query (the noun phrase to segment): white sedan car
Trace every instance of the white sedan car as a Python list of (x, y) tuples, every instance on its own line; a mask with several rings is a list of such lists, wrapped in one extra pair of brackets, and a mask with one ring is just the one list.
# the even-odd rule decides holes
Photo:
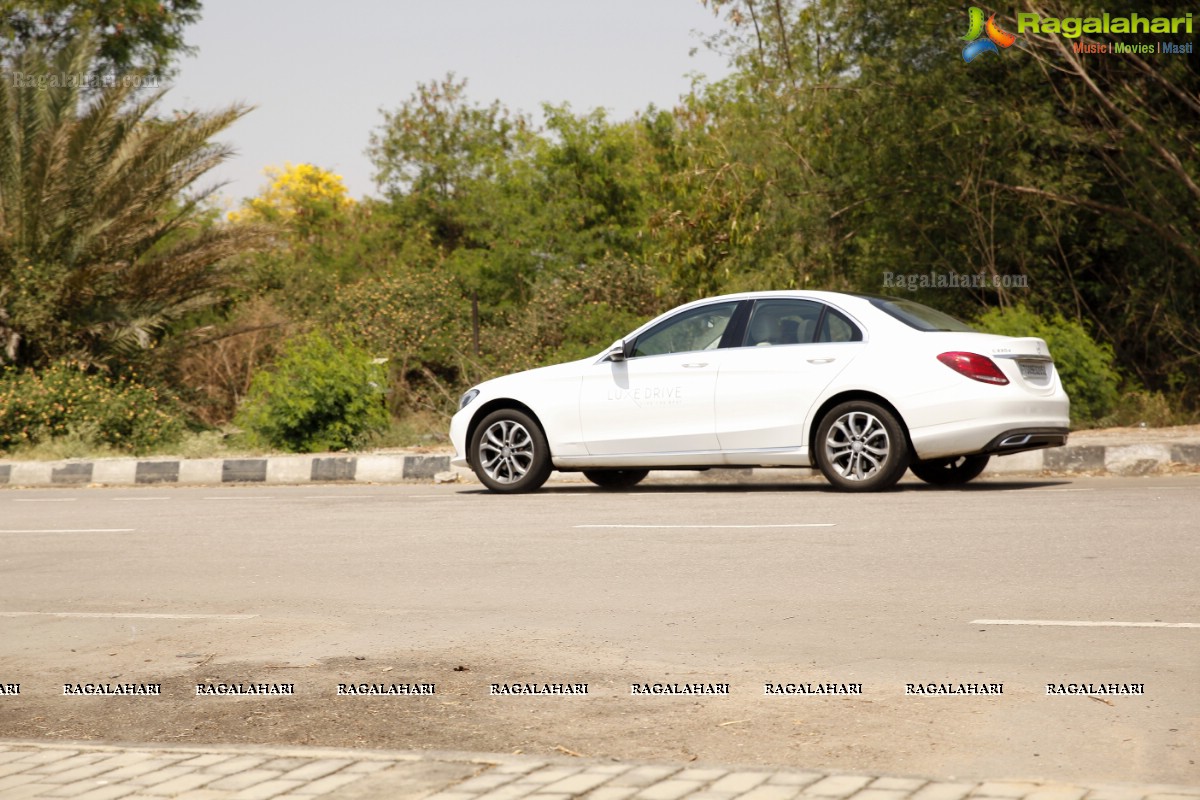
[(958, 484), (979, 476), (991, 457), (1066, 444), (1070, 406), (1045, 341), (979, 333), (950, 316), (909, 300), (825, 292), (785, 291), (729, 295), (689, 303), (646, 323), (595, 357), (491, 379), (466, 392), (450, 425), (456, 466), (470, 466), (485, 486), (497, 492), (524, 492), (540, 488), (552, 470), (579, 471), (602, 488), (626, 488), (639, 482), (650, 469), (701, 469), (715, 467), (817, 467), (835, 488), (851, 491), (883, 490), (895, 484), (907, 469), (931, 484)]

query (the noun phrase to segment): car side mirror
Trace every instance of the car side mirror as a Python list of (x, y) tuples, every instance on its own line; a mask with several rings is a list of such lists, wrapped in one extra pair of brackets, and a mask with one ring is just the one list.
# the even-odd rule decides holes
[(618, 340), (611, 345), (606, 354), (606, 358), (610, 361), (615, 362), (621, 362), (626, 360), (630, 354), (630, 344), (624, 340)]

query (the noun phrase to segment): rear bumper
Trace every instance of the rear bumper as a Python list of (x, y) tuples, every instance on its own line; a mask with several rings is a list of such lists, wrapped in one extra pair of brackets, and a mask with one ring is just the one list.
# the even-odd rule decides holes
[(988, 422), (978, 419), (967, 420), (922, 428), (910, 428), (910, 438), (918, 460), (976, 454), (1003, 455), (1065, 444), (1069, 430), (1065, 404), (1062, 415), (1050, 414), (1041, 415), (1017, 414), (999, 415), (995, 421)]
[(955, 390), (919, 396), (920, 402), (898, 407), (908, 428), (916, 458), (922, 460), (963, 455), (986, 454), (1002, 455), (1064, 444), (1069, 430), (1069, 399), (1057, 383), (1052, 391), (1043, 396), (1030, 396), (1029, 392), (1015, 386), (992, 386), (964, 380)]

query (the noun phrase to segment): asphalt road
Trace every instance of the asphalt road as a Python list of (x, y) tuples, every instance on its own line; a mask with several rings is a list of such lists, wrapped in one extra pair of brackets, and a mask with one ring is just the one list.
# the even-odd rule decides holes
[[(834, 494), (820, 481), (748, 486), (653, 484), (621, 494), (561, 483), (529, 496), (500, 497), (467, 485), (0, 490), (0, 683), (21, 682), (24, 693), (52, 693), (62, 682), (179, 673), (198, 656), (271, 666), (393, 654), (435, 653), (470, 664), (485, 696), (492, 681), (585, 682), (628, 703), (723, 703), (731, 726), (762, 716), (772, 722), (741, 742), (746, 752), (807, 718), (825, 750), (792, 749), (800, 759), (820, 752), (828, 762), (807, 766), (874, 769), (903, 773), (1196, 783), (1200, 772), (1200, 477), (986, 480), (962, 490), (940, 490), (906, 482), (885, 495)], [(632, 682), (730, 683), (729, 698), (628, 699)], [(764, 683), (862, 683), (862, 695), (836, 699), (764, 697)], [(1002, 696), (917, 696), (905, 694), (907, 684), (1004, 683)], [(1145, 695), (1046, 696), (1047, 683), (1143, 684)]]

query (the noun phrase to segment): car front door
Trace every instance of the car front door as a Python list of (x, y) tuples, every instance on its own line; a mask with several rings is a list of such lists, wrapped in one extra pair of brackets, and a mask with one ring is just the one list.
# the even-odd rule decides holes
[(721, 344), (731, 332), (730, 324), (739, 305), (738, 301), (724, 301), (684, 310), (641, 333), (631, 344), (630, 355), (623, 360), (605, 361), (592, 365), (581, 383), (580, 408), (581, 431), (589, 453), (594, 456), (711, 453), (718, 449), (714, 411), (714, 395), (722, 354)]

